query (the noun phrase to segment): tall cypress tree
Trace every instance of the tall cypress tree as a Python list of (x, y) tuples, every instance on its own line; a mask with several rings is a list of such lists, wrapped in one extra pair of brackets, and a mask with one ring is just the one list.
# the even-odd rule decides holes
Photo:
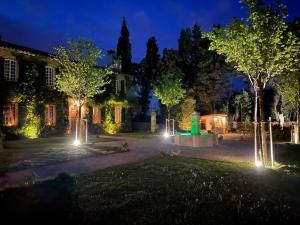
[(131, 52), (131, 45), (129, 35), (130, 37), (129, 32), (126, 23), (125, 17), (124, 16), (123, 20), (120, 37), (119, 36), (117, 47), (117, 55), (121, 58), (122, 72), (128, 74), (132, 73), (131, 68), (132, 65), (131, 60), (132, 57)]
[(145, 58), (143, 59), (139, 65), (134, 65), (134, 69), (135, 81), (140, 87), (139, 92), (139, 102), (141, 106), (141, 110), (142, 116), (145, 120), (148, 109), (148, 108), (150, 101), (150, 92), (154, 85), (157, 81), (158, 67), (159, 58), (158, 49), (157, 43), (155, 37), (152, 37), (148, 39), (147, 44), (147, 49)]
[(145, 75), (148, 79), (150, 82), (152, 88), (157, 81), (157, 72), (158, 74), (157, 68), (159, 60), (158, 48), (156, 38), (154, 37), (150, 37), (147, 42), (147, 49), (145, 61), (146, 65), (145, 71)]

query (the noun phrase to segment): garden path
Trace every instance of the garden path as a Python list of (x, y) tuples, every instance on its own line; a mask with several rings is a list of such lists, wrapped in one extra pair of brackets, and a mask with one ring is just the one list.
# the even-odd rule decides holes
[(113, 138), (120, 139), (112, 142), (105, 142), (97, 143), (97, 145), (103, 146), (122, 145), (126, 141), (129, 147), (129, 151), (113, 154), (74, 160), (51, 165), (40, 166), (17, 171), (9, 172), (0, 177), (0, 189), (2, 189), (31, 181), (47, 179), (54, 177), (58, 174), (63, 172), (74, 175), (91, 172), (98, 170), (139, 161), (152, 157), (162, 152), (169, 154), (195, 157), (216, 160), (235, 162), (253, 161), (253, 153), (252, 140), (249, 138), (245, 138), (241, 141), (239, 135), (233, 134), (228, 134), (220, 141), (218, 146), (214, 147), (194, 149), (194, 148), (176, 146), (171, 140), (159, 136), (148, 138), (136, 138), (133, 136), (125, 137), (121, 136)]

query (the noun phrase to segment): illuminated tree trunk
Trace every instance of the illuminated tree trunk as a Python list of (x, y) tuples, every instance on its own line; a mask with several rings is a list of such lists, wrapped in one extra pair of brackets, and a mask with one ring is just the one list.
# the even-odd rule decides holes
[(263, 88), (261, 87), (260, 86), (258, 91), (259, 93), (259, 101), (260, 119), (260, 134), (261, 136), (260, 149), (262, 157), (262, 161), (265, 166), (267, 165), (269, 161), (267, 149), (266, 136), (266, 132), (264, 120), (264, 113), (263, 96)]

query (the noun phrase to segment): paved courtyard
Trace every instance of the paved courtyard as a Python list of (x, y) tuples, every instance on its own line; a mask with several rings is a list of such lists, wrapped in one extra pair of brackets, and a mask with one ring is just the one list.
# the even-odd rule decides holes
[[(55, 176), (60, 173), (64, 172), (73, 175), (91, 172), (101, 169), (130, 163), (147, 159), (161, 153), (195, 157), (216, 160), (235, 162), (253, 161), (253, 146), (251, 138), (245, 138), (241, 140), (239, 135), (235, 134), (229, 134), (224, 136), (223, 140), (219, 141), (219, 145), (215, 147), (199, 148), (180, 147), (174, 144), (170, 138), (166, 139), (160, 136), (153, 136), (150, 138), (139, 138), (132, 136), (127, 136), (109, 137), (103, 136), (100, 138), (108, 138), (111, 140), (95, 143), (94, 145), (100, 147), (121, 147), (125, 142), (128, 143), (129, 151), (112, 154), (97, 156), (93, 156), (80, 159), (76, 159), (49, 165), (33, 167), (5, 173), (0, 176), (0, 189), (29, 181), (48, 179)], [(278, 146), (275, 150), (276, 151), (282, 150)]]

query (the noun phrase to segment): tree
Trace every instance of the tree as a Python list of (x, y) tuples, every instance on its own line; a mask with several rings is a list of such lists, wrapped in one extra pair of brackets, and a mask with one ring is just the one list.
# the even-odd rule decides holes
[[(68, 47), (59, 46), (56, 48), (57, 52), (57, 56), (56, 57), (59, 63), (59, 72), (56, 77), (56, 89), (63, 92), (76, 101), (79, 110), (78, 114), (78, 118), (81, 119), (81, 111), (82, 107), (87, 101), (90, 98), (97, 94), (100, 94), (104, 92), (104, 86), (109, 83), (108, 75), (112, 73), (111, 68), (107, 68), (105, 69), (98, 67), (97, 62), (102, 56), (102, 52), (91, 42), (82, 38), (77, 41), (71, 40), (68, 41)], [(79, 127), (79, 136), (80, 134), (80, 125)]]
[(178, 51), (169, 49), (164, 49), (163, 52), (163, 57), (159, 60), (158, 67), (158, 77), (160, 77), (167, 73), (174, 74), (177, 78), (181, 78), (183, 77), (183, 73), (181, 69), (180, 68), (180, 59), (178, 53)]
[(165, 74), (167, 75), (162, 76), (158, 83), (154, 88), (154, 95), (160, 100), (162, 104), (166, 106), (168, 114), (168, 119), (170, 119), (170, 112), (171, 108), (179, 103), (184, 97), (186, 93), (185, 89), (182, 88), (182, 86), (181, 79), (177, 78), (174, 78), (174, 75), (170, 74)]
[(139, 85), (139, 102), (141, 105), (141, 109), (142, 115), (145, 119), (148, 108), (148, 106), (150, 102), (150, 92), (153, 88), (157, 81), (158, 67), (159, 58), (158, 49), (157, 43), (155, 37), (152, 37), (148, 39), (147, 44), (147, 49), (145, 58), (143, 59), (139, 65), (134, 64), (134, 67), (135, 83)]
[(156, 38), (154, 37), (150, 37), (147, 42), (147, 50), (145, 60), (145, 76), (149, 79), (147, 80), (151, 83), (152, 87), (156, 84), (157, 80), (157, 72), (158, 74), (157, 68), (159, 60), (158, 48)]
[(250, 117), (252, 106), (252, 101), (249, 95), (246, 91), (243, 91), (242, 93), (235, 96), (235, 102), (234, 100), (235, 106), (240, 115), (240, 121), (243, 122), (250, 121)]
[(133, 64), (134, 83), (138, 85), (138, 92), (139, 98), (138, 96), (138, 101), (141, 106), (141, 114), (144, 120), (146, 118), (146, 114), (148, 109), (148, 106), (150, 102), (150, 96), (149, 94), (151, 90), (151, 84), (145, 74), (145, 59), (143, 59), (140, 64)]
[(195, 110), (196, 102), (194, 98), (192, 97), (186, 97), (183, 102), (180, 106), (180, 110), (178, 122), (179, 127), (181, 130), (188, 131), (191, 129), (191, 117), (193, 113)]
[[(300, 69), (300, 61), (299, 59), (298, 66), (298, 71), (296, 72), (284, 74), (284, 75), (280, 77), (279, 81), (276, 87), (277, 91), (278, 91), (282, 98), (283, 107), (286, 111), (290, 111), (294, 116), (295, 119), (296, 117), (295, 135), (299, 135), (299, 116), (300, 94), (300, 77), (299, 73)], [(298, 142), (299, 138), (300, 137), (298, 137), (293, 140), (298, 140), (295, 142)]]
[(131, 74), (132, 70), (131, 65), (132, 67), (131, 58), (132, 60), (131, 50), (131, 46), (128, 28), (127, 27), (125, 18), (123, 18), (122, 26), (121, 31), (120, 38), (119, 36), (117, 47), (117, 56), (121, 57), (121, 60), (122, 72), (127, 74)]
[(266, 6), (259, 1), (253, 0), (242, 0), (241, 2), (245, 4), (249, 12), (247, 20), (243, 21), (236, 18), (224, 29), (217, 27), (207, 35), (212, 42), (210, 48), (212, 50), (216, 50), (218, 53), (226, 56), (226, 62), (235, 63), (235, 69), (247, 75), (255, 93), (255, 103), (254, 122), (257, 123), (257, 99), (259, 100), (259, 104), (261, 128), (261, 139), (262, 161), (264, 165), (269, 164), (269, 159), (266, 144), (266, 135), (264, 123), (263, 94), (265, 88), (269, 85), (273, 78), (281, 74), (286, 71), (293, 71), (296, 55), (299, 54), (299, 47), (296, 39), (292, 33), (287, 31), (287, 26), (284, 21), (286, 8), (282, 4), (278, 4), (274, 7), (270, 6)]
[(217, 102), (220, 102), (223, 96), (224, 90), (220, 91), (228, 85), (225, 85), (227, 81), (223, 75), (228, 69), (223, 56), (218, 55), (215, 51), (209, 51), (210, 40), (204, 36), (199, 25), (195, 24), (192, 29), (188, 28), (181, 31), (179, 40), (178, 41), (178, 54), (180, 58), (179, 65), (183, 72), (183, 86), (189, 91), (189, 95), (194, 97), (196, 100), (196, 108), (202, 113), (214, 113), (216, 108)]

